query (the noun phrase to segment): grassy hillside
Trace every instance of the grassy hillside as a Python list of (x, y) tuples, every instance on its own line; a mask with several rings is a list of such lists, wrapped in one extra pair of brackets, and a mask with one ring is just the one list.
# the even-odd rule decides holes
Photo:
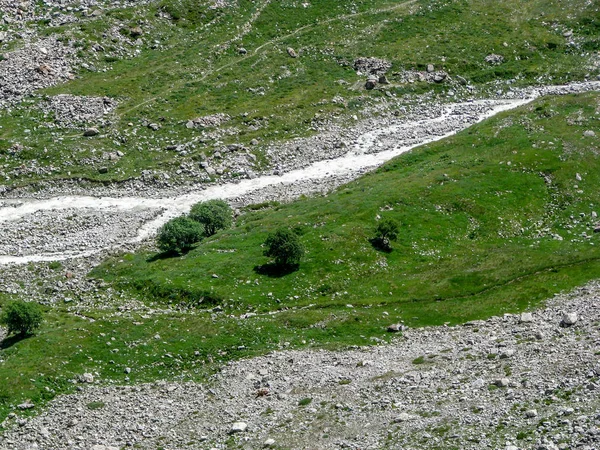
[[(25, 185), (41, 179), (88, 179), (102, 181), (117, 181), (139, 176), (146, 169), (172, 173), (172, 181), (198, 180), (185, 169), (196, 166), (223, 144), (236, 143), (247, 145), (256, 138), (261, 144), (249, 148), (257, 157), (257, 169), (268, 167), (262, 151), (267, 143), (310, 134), (329, 120), (344, 122), (367, 106), (386, 99), (386, 91), (396, 95), (432, 90), (438, 94), (474, 95), (457, 81), (459, 75), (475, 87), (475, 95), (519, 85), (561, 83), (597, 75), (598, 69), (593, 67), (600, 46), (598, 5), (586, 1), (530, 0), (526, 1), (456, 0), (449, 1), (425, 0), (400, 2), (384, 0), (345, 2), (318, 0), (306, 3), (286, 1), (236, 1), (223, 8), (213, 8), (213, 1), (162, 1), (143, 7), (108, 10), (100, 16), (80, 17), (80, 22), (55, 27), (42, 23), (34, 25), (44, 34), (57, 37), (67, 45), (76, 47), (82, 63), (75, 80), (45, 91), (50, 96), (63, 93), (111, 97), (119, 102), (115, 113), (101, 124), (99, 137), (83, 138), (82, 127), (101, 123), (76, 124), (54, 123), (54, 113), (42, 113), (45, 98), (35, 98), (13, 111), (0, 114), (0, 166), (8, 177), (6, 185)], [(366, 75), (357, 75), (352, 62), (363, 56), (383, 58), (393, 64), (387, 74), (392, 84), (370, 91), (363, 90)], [(425, 82), (405, 83), (406, 71), (424, 71), (429, 63), (448, 73), (454, 81), (438, 85)], [(187, 120), (220, 112), (230, 117), (220, 131), (185, 128)], [(191, 143), (185, 155), (166, 150), (168, 146)], [(501, 55), (505, 62), (495, 66), (484, 60), (491, 53)], [(125, 155), (111, 160), (102, 156), (118, 151)], [(17, 142), (26, 148), (16, 153), (8, 149)], [(161, 125), (157, 132), (146, 127), (149, 122)], [(287, 47), (292, 47), (299, 57), (288, 56)], [(99, 174), (101, 166), (110, 170)]]
[[(240, 216), (235, 228), (206, 240), (197, 249), (180, 258), (157, 259), (144, 252), (116, 259), (95, 270), (95, 274), (158, 299), (194, 304), (203, 300), (235, 309), (265, 311), (285, 307), (339, 308), (345, 305), (392, 305), (409, 323), (418, 325), (460, 321), (525, 308), (572, 283), (594, 278), (599, 266), (593, 215), (600, 206), (600, 196), (595, 188), (599, 181), (598, 137), (583, 137), (584, 130), (599, 127), (598, 94), (540, 100), (514, 114), (501, 115), (447, 140), (422, 147), (326, 197), (309, 199)], [(299, 271), (278, 278), (257, 274), (255, 267), (267, 262), (260, 247), (268, 232), (282, 225), (299, 231), (308, 253)], [(392, 253), (383, 253), (370, 246), (377, 217), (396, 219), (401, 224), (400, 235)]]

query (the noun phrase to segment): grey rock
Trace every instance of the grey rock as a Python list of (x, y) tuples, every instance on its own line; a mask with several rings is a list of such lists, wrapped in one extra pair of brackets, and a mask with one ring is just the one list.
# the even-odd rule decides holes
[(531, 409), (526, 411), (525, 410), (524, 416), (528, 418), (534, 418), (538, 416), (538, 414), (537, 410), (533, 409)]
[(528, 312), (524, 312), (520, 314), (520, 318), (519, 319), (520, 323), (528, 323), (533, 322), (533, 317), (532, 313)]
[(230, 434), (232, 434), (244, 432), (247, 430), (248, 426), (245, 422), (234, 422), (229, 431)]
[(290, 47), (288, 47), (287, 50), (288, 55), (293, 58), (297, 58), (298, 56), (298, 55), (294, 49)]
[(584, 137), (595, 137), (596, 135), (595, 131), (591, 130), (585, 130), (583, 134)]
[(570, 312), (572, 313), (564, 313), (562, 317), (561, 324), (564, 326), (571, 326), (578, 322), (578, 317), (577, 313)]
[(87, 137), (91, 137), (95, 136), (99, 134), (99, 130), (96, 128), (89, 128), (84, 131), (83, 135)]
[(485, 62), (492, 65), (498, 65), (503, 63), (505, 58), (501, 55), (495, 54), (490, 54), (485, 57)]

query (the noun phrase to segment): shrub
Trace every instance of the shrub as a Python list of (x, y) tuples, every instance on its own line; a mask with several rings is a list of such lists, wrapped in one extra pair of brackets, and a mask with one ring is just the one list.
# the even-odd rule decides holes
[(201, 240), (203, 235), (203, 227), (198, 223), (185, 216), (181, 216), (170, 220), (160, 229), (157, 238), (157, 244), (161, 251), (166, 252), (172, 252), (183, 253), (191, 249), (193, 245)]
[(43, 319), (42, 311), (37, 303), (20, 301), (16, 301), (9, 303), (4, 307), (0, 316), (0, 323), (8, 328), (8, 333), (15, 333), (24, 336), (28, 334), (33, 334), (40, 326)]
[(202, 202), (195, 204), (192, 208), (189, 216), (191, 219), (204, 225), (204, 229), (206, 236), (212, 236), (219, 230), (229, 228), (232, 223), (232, 209), (224, 200), (211, 200), (210, 201)]
[(376, 235), (371, 241), (374, 246), (382, 249), (387, 251), (391, 251), (391, 246), (390, 242), (396, 240), (398, 235), (399, 229), (397, 222), (391, 219), (383, 219), (378, 223), (375, 231)]
[(274, 258), (275, 264), (281, 267), (289, 267), (298, 265), (304, 253), (304, 249), (299, 239), (298, 235), (287, 229), (280, 229), (268, 235), (264, 244), (266, 247), (263, 255)]

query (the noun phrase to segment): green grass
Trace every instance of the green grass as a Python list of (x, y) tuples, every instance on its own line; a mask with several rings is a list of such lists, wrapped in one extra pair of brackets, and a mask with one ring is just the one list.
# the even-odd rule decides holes
[[(356, 89), (365, 81), (352, 70), (352, 62), (359, 56), (385, 57), (393, 64), (389, 77), (393, 83), (385, 89), (397, 94), (426, 92), (445, 93), (450, 87), (424, 84), (404, 85), (392, 74), (414, 69), (423, 70), (429, 62), (455, 76), (459, 74), (478, 86), (488, 85), (494, 92), (509, 80), (514, 85), (564, 82), (583, 79), (592, 72), (589, 59), (600, 46), (596, 5), (580, 0), (565, 3), (555, 0), (502, 1), (472, 0), (393, 2), (386, 0), (369, 0), (355, 3), (315, 0), (306, 9), (296, 2), (261, 2), (239, 1), (233, 9), (213, 10), (206, 1), (159, 1), (149, 7), (112, 10), (97, 18), (84, 18), (76, 24), (41, 29), (77, 46), (83, 58), (97, 70), (80, 69), (77, 79), (44, 91), (49, 95), (64, 93), (113, 97), (121, 101), (116, 115), (97, 138), (82, 138), (80, 129), (50, 128), (43, 124), (55, 120), (52, 116), (43, 117), (34, 104), (27, 103), (9, 113), (0, 114), (0, 165), (9, 177), (4, 184), (25, 185), (48, 179), (87, 179), (100, 182), (118, 181), (140, 176), (144, 169), (172, 172), (173, 180), (190, 181), (186, 173), (174, 174), (182, 163), (194, 165), (213, 153), (216, 142), (246, 144), (257, 138), (262, 144), (312, 134), (321, 122), (328, 120), (346, 121), (364, 107), (380, 102), (384, 92)], [(232, 133), (217, 137), (184, 128), (185, 120), (212, 113), (226, 113), (232, 118), (225, 126)], [(143, 21), (143, 44), (135, 55), (135, 47), (126, 46), (127, 54), (121, 56), (115, 44), (102, 35), (112, 27), (119, 27), (124, 35)], [(169, 145), (192, 141), (198, 140), (185, 157), (164, 149)], [(483, 59), (490, 53), (501, 53), (507, 62), (499, 66), (489, 66)], [(1, 152), (17, 141), (27, 148), (17, 156)], [(121, 150), (126, 154), (117, 161), (102, 161), (101, 154)], [(578, 48), (570, 46), (561, 33), (573, 28)], [(144, 121), (155, 122), (163, 118), (162, 127), (157, 133), (143, 126)], [(285, 49), (291, 46), (301, 55), (295, 59), (289, 57)], [(100, 42), (106, 50), (97, 53), (92, 47)], [(108, 173), (98, 174), (99, 166), (108, 166)], [(249, 25), (247, 34), (239, 35), (244, 24)], [(252, 148), (259, 159), (263, 156), (260, 148)], [(335, 96), (343, 98), (343, 105), (332, 101)], [(247, 55), (238, 54), (239, 47), (247, 48)]]
[[(324, 198), (315, 198), (242, 215), (235, 228), (205, 240), (198, 248), (176, 259), (152, 259), (152, 253), (127, 254), (111, 260), (94, 271), (94, 275), (164, 302), (200, 307), (218, 304), (226, 308), (264, 312), (283, 307), (309, 307), (313, 309), (339, 309), (350, 303), (359, 308), (374, 305), (391, 305), (412, 325), (452, 323), (533, 306), (553, 293), (593, 278), (600, 266), (591, 214), (600, 204), (595, 186), (598, 181), (598, 143), (582, 138), (583, 130), (597, 125), (597, 94), (541, 100), (513, 115), (505, 114), (437, 144), (428, 145), (398, 158), (376, 171)], [(299, 270), (280, 278), (257, 274), (256, 267), (267, 262), (260, 246), (269, 232), (281, 226), (297, 229), (308, 252)], [(368, 243), (373, 235), (377, 214), (400, 222), (400, 236), (391, 253), (379, 252)], [(575, 116), (587, 117), (585, 123), (572, 124)], [(581, 182), (575, 180), (576, 172), (584, 176)]]

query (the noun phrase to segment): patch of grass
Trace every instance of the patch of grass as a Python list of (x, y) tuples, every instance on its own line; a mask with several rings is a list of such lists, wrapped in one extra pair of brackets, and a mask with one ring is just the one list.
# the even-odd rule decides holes
[(101, 401), (92, 401), (86, 405), (88, 409), (93, 410), (101, 409), (105, 407), (105, 403)]
[[(235, 227), (207, 240), (183, 257), (160, 261), (145, 251), (110, 259), (91, 274), (153, 300), (178, 301), (210, 294), (213, 302), (226, 309), (266, 312), (286, 307), (342, 313), (357, 327), (365, 318), (372, 323), (383, 321), (365, 308), (386, 305), (409, 326), (433, 325), (462, 322), (532, 307), (548, 297), (599, 276), (600, 262), (591, 213), (600, 202), (600, 195), (594, 187), (600, 182), (597, 141), (581, 139), (583, 131), (594, 124), (598, 94), (550, 98), (478, 125), (443, 142), (428, 145), (404, 155), (326, 197), (311, 198), (280, 206), (276, 210), (256, 211), (240, 216)], [(268, 262), (260, 247), (269, 232), (281, 227), (302, 229), (301, 242), (308, 251), (298, 270), (278, 278), (257, 274), (252, 268)], [(385, 255), (370, 247), (368, 240), (379, 213), (402, 224), (394, 251)], [(551, 117), (537, 114), (536, 107), (543, 102), (557, 113)], [(573, 124), (573, 114), (587, 118), (583, 124)], [(301, 329), (310, 326), (304, 319), (295, 319)], [(574, 180), (578, 172), (583, 181)], [(392, 210), (381, 212), (388, 205)]]
[(412, 364), (416, 365), (420, 365), (425, 363), (426, 361), (424, 356), (420, 356), (412, 360)]
[(312, 401), (312, 398), (306, 397), (308, 398), (305, 398), (301, 399), (298, 403), (299, 406), (305, 406), (309, 405)]

